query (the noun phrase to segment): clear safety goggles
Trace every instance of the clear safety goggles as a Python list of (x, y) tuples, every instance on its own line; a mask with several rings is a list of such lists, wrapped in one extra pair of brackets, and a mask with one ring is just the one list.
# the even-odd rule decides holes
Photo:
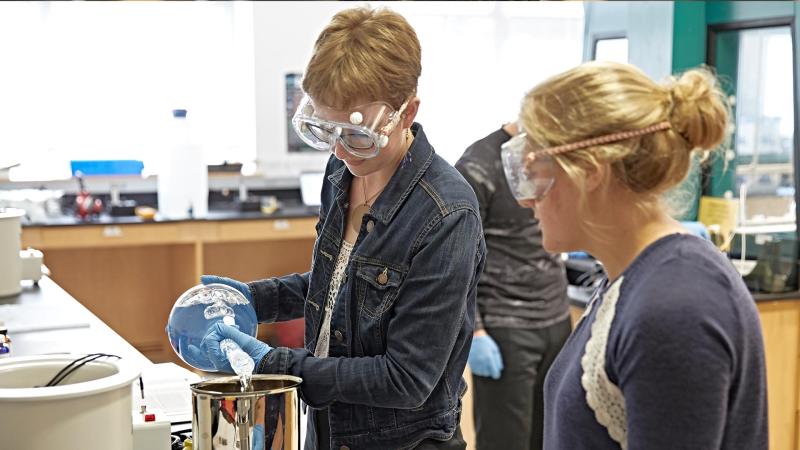
[(501, 157), (506, 178), (513, 195), (518, 202), (542, 199), (552, 187), (555, 181), (556, 163), (552, 157), (548, 155), (539, 156), (532, 158), (533, 153), (527, 144), (527, 133), (519, 133), (501, 146)]
[(347, 111), (336, 111), (347, 117), (348, 122), (331, 120), (319, 116), (320, 112), (309, 96), (305, 95), (299, 105), (293, 117), (292, 122), (296, 133), (306, 144), (320, 151), (334, 151), (337, 140), (350, 153), (359, 158), (371, 158), (377, 156), (381, 149), (387, 146), (389, 142), (389, 136), (398, 124), (402, 114), (408, 104), (408, 100), (396, 111), (386, 102), (378, 101), (354, 107)]
[(671, 125), (667, 120), (641, 129), (619, 132), (600, 136), (553, 147), (533, 149), (529, 146), (526, 133), (521, 133), (515, 136), (501, 146), (501, 157), (507, 181), (513, 195), (518, 202), (541, 200), (550, 190), (555, 182), (557, 164), (553, 156), (577, 150), (625, 140), (669, 129)]

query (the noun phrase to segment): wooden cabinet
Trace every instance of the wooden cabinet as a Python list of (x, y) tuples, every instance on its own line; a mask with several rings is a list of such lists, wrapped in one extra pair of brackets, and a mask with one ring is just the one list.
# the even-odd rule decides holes
[(800, 450), (800, 300), (781, 300), (757, 303), (761, 321), (766, 353), (770, 446), (770, 450)]
[(204, 273), (222, 275), (242, 280), (249, 280), (309, 270), (315, 234), (316, 217), (310, 218), (215, 221), (197, 221), (116, 225), (89, 225), (54, 227), (24, 227), (22, 237), (23, 247), (29, 246), (42, 250), (52, 278), (68, 292), (153, 362), (179, 361), (170, 347), (164, 329), (173, 303), (182, 292), (199, 282), (199, 276)]

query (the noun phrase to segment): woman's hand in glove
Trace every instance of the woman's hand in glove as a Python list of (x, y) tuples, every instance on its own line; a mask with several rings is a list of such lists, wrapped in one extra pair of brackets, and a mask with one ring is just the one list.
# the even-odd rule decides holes
[(217, 370), (232, 373), (234, 372), (226, 355), (220, 347), (220, 343), (226, 339), (230, 339), (234, 342), (246, 353), (253, 359), (254, 363), (257, 367), (260, 361), (268, 354), (272, 347), (245, 333), (232, 326), (226, 325), (220, 321), (215, 323), (210, 327), (201, 342), (200, 346), (206, 353), (211, 362)]

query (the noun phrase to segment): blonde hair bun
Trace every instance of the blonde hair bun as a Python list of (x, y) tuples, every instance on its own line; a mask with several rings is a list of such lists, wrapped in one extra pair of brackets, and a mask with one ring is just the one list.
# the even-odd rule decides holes
[(669, 119), (673, 127), (689, 144), (689, 149), (697, 149), (708, 150), (716, 148), (726, 137), (729, 114), (728, 102), (724, 94), (719, 87), (717, 80), (713, 73), (707, 68), (697, 68), (686, 71), (678, 77), (673, 77), (667, 85), (672, 101), (672, 109)]

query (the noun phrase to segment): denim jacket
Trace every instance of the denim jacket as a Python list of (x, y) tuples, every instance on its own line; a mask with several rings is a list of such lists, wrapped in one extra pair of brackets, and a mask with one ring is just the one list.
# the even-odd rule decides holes
[(327, 165), (311, 272), (250, 282), (260, 323), (305, 317), (305, 349), (275, 348), (258, 364), (257, 372), (301, 376), (300, 396), (310, 408), (306, 448), (317, 448), (315, 409), (329, 407), (332, 449), (408, 449), (427, 438), (448, 440), (460, 423), (461, 397), (467, 388), (462, 375), (468, 357), (474, 325), (477, 281), (484, 265), (485, 247), (477, 200), (470, 186), (454, 168), (435, 154), (419, 124), (411, 126), (415, 139), (408, 153), (363, 221), (333, 311), (329, 358), (313, 357), (331, 277), (342, 241), (352, 176), (343, 163), (332, 156)]

